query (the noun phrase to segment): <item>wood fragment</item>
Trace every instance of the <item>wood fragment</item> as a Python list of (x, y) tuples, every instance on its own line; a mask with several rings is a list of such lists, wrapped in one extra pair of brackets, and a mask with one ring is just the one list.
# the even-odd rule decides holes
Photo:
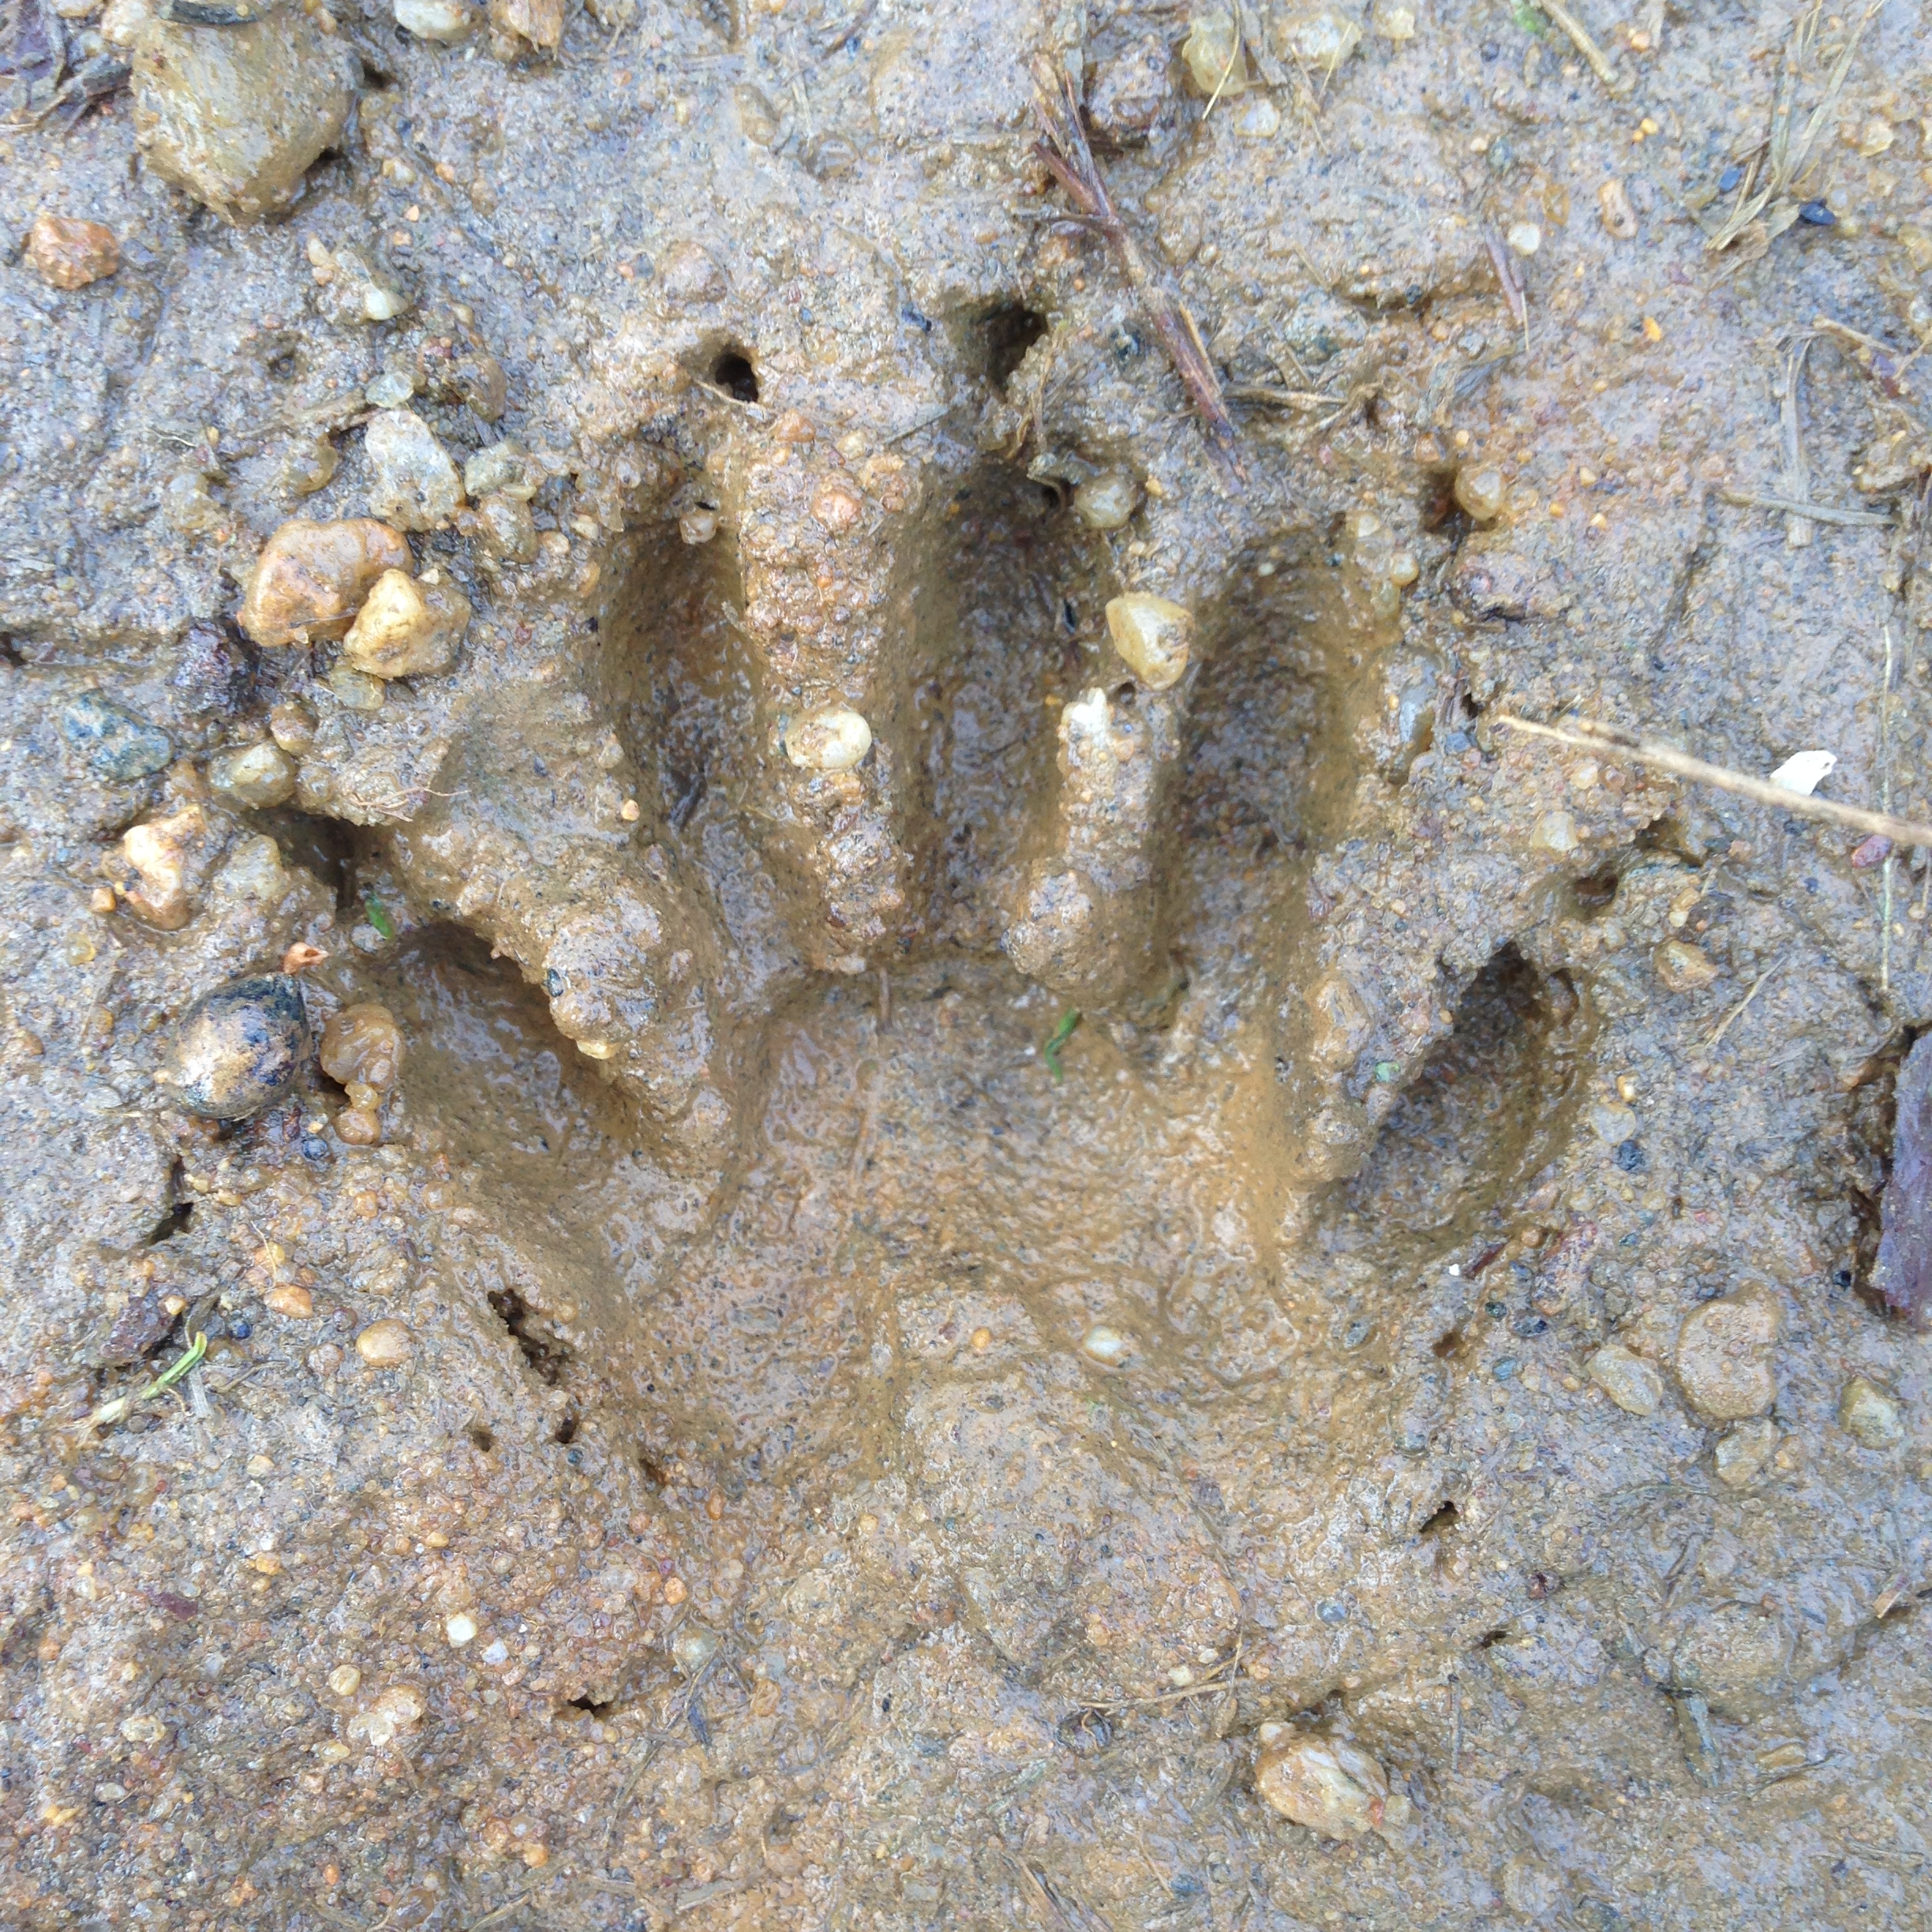
[(1514, 731), (1602, 754), (1607, 752), (1694, 782), (1705, 784), (1777, 808), (1792, 816), (1811, 818), (1889, 837), (1899, 844), (1932, 847), (1932, 825), (1792, 791), (1698, 758), (1668, 746), (1642, 739), (1622, 728), (1593, 721), (1571, 720), (1567, 728), (1546, 725), (1500, 712), (1491, 714), (1495, 722)]
[(1078, 95), (1065, 70), (1042, 55), (1034, 62), (1035, 107), (1043, 135), (1033, 150), (1075, 204), (1105, 238), (1155, 335), (1160, 340), (1202, 424), (1211, 454), (1230, 489), (1244, 489), (1247, 478), (1238, 455), (1238, 434), (1225, 406), (1220, 383), (1188, 307), (1151, 264), (1129, 234), (1099, 173), (1082, 125)]
[(1932, 1324), (1932, 1034), (1915, 1043), (1899, 1069), (1894, 1088), (1895, 1119), (1891, 1172), (1881, 1201), (1881, 1234), (1872, 1281), (1889, 1308), (1922, 1328)]
[(1538, 0), (1542, 9), (1564, 32), (1605, 88), (1613, 96), (1620, 97), (1632, 91), (1635, 81), (1619, 77), (1608, 58), (1564, 0)]
[(1899, 519), (1890, 512), (1845, 508), (1797, 500), (1785, 496), (1724, 489), (1717, 492), (1721, 500), (1737, 507), (1765, 509), (1803, 517), (1813, 522), (1848, 527), (1876, 527), (1896, 526)]

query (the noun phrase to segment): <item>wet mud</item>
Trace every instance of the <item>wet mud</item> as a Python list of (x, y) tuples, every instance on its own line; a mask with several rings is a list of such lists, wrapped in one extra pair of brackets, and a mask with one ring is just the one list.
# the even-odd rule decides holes
[[(5, 15), (0, 434), (0, 1439), (11, 1506), (0, 1630), (0, 1921), (53, 1928), (735, 1928), (1916, 1927), (1926, 1919), (1932, 1389), (1922, 1302), (1929, 857), (1505, 723), (1604, 719), (1755, 777), (1822, 750), (1829, 797), (1926, 818), (1932, 92), (1923, 9), (1285, 8), (425, 0), (214, 8), (33, 2)], [(1073, 210), (1035, 145), (1040, 76), (1067, 75), (1132, 253)], [(1234, 473), (1156, 325), (1185, 309), (1234, 428)]]

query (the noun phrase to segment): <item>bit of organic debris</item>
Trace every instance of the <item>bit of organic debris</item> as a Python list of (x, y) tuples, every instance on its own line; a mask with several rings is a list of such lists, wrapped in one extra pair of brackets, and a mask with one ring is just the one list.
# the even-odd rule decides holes
[(1081, 1023), (1083, 1015), (1078, 1009), (1068, 1009), (1061, 1016), (1054, 1031), (1045, 1043), (1042, 1054), (1054, 1083), (1059, 1083), (1065, 1078), (1059, 1056), (1061, 1050)]
[(1597, 751), (1614, 750), (1621, 756), (1686, 780), (1705, 784), (1780, 809), (1790, 814), (1826, 820), (1865, 832), (1881, 833), (1901, 844), (1932, 845), (1932, 826), (1807, 795), (1691, 757), (1670, 747), (1646, 740), (1619, 727), (1592, 721), (1569, 719), (1566, 729), (1534, 722), (1498, 712), (1493, 720), (1508, 728), (1567, 745)]
[(1618, 97), (1628, 93), (1634, 85), (1634, 80), (1619, 77), (1611, 61), (1563, 0), (1541, 0), (1541, 11), (1562, 28), (1608, 92)]
[(163, 1392), (198, 1367), (207, 1354), (208, 1337), (204, 1329), (195, 1334), (188, 1348), (170, 1366), (135, 1393), (114, 1398), (96, 1407), (82, 1422), (82, 1429), (91, 1431), (119, 1421), (137, 1407)]
[(1043, 58), (1035, 62), (1035, 106), (1043, 135), (1034, 150), (1084, 215), (1107, 242), (1203, 422), (1211, 454), (1230, 487), (1244, 488), (1247, 478), (1237, 452), (1239, 436), (1225, 406), (1219, 380), (1189, 310), (1155, 269), (1129, 235), (1108, 193), (1082, 128), (1078, 92), (1065, 72)]
[(1811, 521), (1848, 527), (1895, 527), (1900, 519), (1891, 512), (1844, 508), (1801, 501), (1784, 496), (1727, 489), (1718, 491), (1720, 500), (1737, 507), (1765, 509)]
[(1915, 1043), (1900, 1068), (1895, 1087), (1896, 1118), (1891, 1174), (1881, 1200), (1881, 1230), (1873, 1279), (1889, 1307), (1922, 1326), (1932, 1323), (1932, 1035)]

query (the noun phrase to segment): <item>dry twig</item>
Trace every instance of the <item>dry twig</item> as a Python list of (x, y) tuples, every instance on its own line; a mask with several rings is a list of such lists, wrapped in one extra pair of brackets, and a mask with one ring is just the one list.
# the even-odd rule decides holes
[(1605, 88), (1615, 97), (1627, 94), (1635, 83), (1619, 76), (1608, 56), (1563, 0), (1538, 0), (1543, 11), (1562, 29)]
[(1211, 453), (1231, 488), (1241, 488), (1247, 480), (1237, 455), (1238, 435), (1225, 406), (1221, 386), (1190, 312), (1140, 250), (1113, 204), (1082, 127), (1078, 95), (1065, 73), (1043, 56), (1034, 63), (1035, 105), (1043, 136), (1034, 150), (1080, 211), (1107, 242), (1204, 425)]
[(1769, 510), (1815, 522), (1849, 527), (1895, 526), (1899, 519), (1890, 512), (1838, 507), (1802, 501), (1780, 496), (1725, 489), (1718, 492), (1721, 500), (1735, 506)]
[(1890, 837), (1896, 844), (1932, 846), (1932, 826), (1799, 792), (1694, 758), (1668, 746), (1642, 739), (1622, 728), (1598, 721), (1571, 719), (1567, 728), (1544, 724), (1500, 712), (1492, 714), (1495, 722), (1514, 731), (1602, 754), (1608, 752), (1680, 778), (1709, 785), (1801, 817), (1809, 817)]

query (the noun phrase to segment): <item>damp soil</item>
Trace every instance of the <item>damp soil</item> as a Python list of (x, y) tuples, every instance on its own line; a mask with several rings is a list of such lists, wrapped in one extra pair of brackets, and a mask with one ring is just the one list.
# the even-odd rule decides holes
[[(68, 288), (33, 242), (1, 262), (0, 633), (0, 1440), (12, 1511), (0, 1613), (0, 1923), (54, 1928), (1915, 1928), (1931, 1881), (1932, 1357), (1872, 1283), (1904, 1057), (1932, 1021), (1926, 857), (1507, 731), (1500, 716), (1608, 717), (1752, 773), (1829, 748), (1832, 795), (1927, 816), (1929, 197), (1927, 21), (1899, 0), (1869, 21), (1789, 208), (1717, 252), (1706, 233), (1762, 147), (1781, 62), (1820, 100), (1851, 17), (1592, 12), (1616, 90), (1533, 7), (1388, 5), (1326, 20), (1258, 9), (1251, 64), (1210, 111), (1173, 6), (657, 6), (342, 8), (301, 29), (356, 76), (348, 122), (275, 174), (280, 212), (257, 220), (153, 144), (155, 63), (42, 118), (51, 47), (80, 70), (115, 5), (6, 17), (21, 110), (0, 133), (6, 205), (108, 226), (118, 266)], [(257, 647), (236, 612), (274, 531), (401, 501), (366, 429), (400, 407), (469, 481), (410, 549), (472, 612), (450, 663), (370, 688), (333, 642)], [(279, 968), (296, 974), (312, 1026), (377, 1003), (400, 1031), (400, 1073), (366, 1093), (312, 1065), (249, 1118), (197, 1118), (168, 1079), (175, 1023), (203, 993)], [(1032, 154), (1032, 62), (1065, 66), (1141, 261), (1185, 302), (1230, 402), (1246, 485), (1222, 475), (1131, 280)], [(1180, 606), (1189, 662), (1166, 683), (1123, 655), (1117, 599)], [(237, 792), (220, 753), (275, 745), (286, 783), (269, 802)], [(1322, 1747), (1339, 1782), (1289, 1803), (1262, 1769)], [(805, 725), (858, 716), (863, 755), (814, 763)], [(292, 81), (261, 141), (301, 143)]]

